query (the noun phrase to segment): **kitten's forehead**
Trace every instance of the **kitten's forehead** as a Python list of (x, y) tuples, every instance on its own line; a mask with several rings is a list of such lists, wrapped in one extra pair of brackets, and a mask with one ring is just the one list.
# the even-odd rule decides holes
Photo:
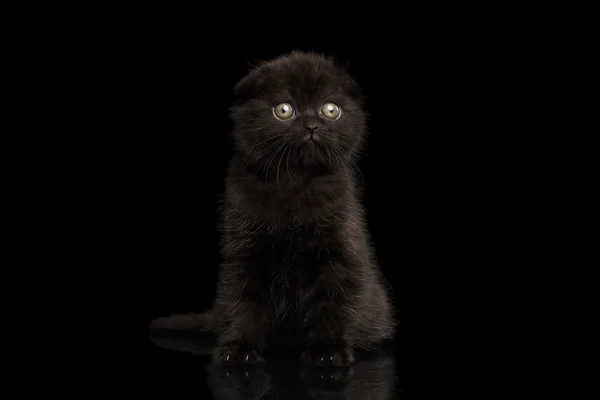
[(299, 97), (310, 98), (324, 94), (324, 92), (330, 92), (346, 88), (349, 77), (343, 70), (335, 65), (332, 61), (321, 56), (310, 54), (294, 54), (294, 55), (275, 60), (264, 65), (261, 75), (264, 80), (264, 88), (269, 92), (277, 92), (283, 90), (287, 90), (293, 97)]
[(360, 90), (357, 84), (344, 69), (336, 65), (334, 61), (319, 54), (294, 52), (277, 58), (262, 64), (255, 69), (239, 84), (238, 88), (244, 86), (253, 87), (264, 96), (280, 96), (287, 95), (297, 100), (310, 101), (321, 99), (325, 96), (342, 95), (347, 95), (358, 98)]

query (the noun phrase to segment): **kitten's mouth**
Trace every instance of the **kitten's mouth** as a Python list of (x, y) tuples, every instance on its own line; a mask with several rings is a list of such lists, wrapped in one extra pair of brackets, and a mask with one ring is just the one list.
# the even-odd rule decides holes
[(317, 137), (317, 134), (312, 133), (314, 134), (308, 134), (306, 137), (305, 141), (309, 144), (316, 144), (320, 142), (320, 139), (318, 135)]

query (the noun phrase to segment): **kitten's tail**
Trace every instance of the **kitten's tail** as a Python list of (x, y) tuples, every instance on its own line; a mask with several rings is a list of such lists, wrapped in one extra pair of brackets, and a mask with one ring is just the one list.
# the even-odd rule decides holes
[(215, 333), (216, 324), (214, 312), (211, 309), (201, 313), (175, 314), (164, 317), (160, 317), (151, 321), (149, 328), (151, 333), (173, 332), (204, 333)]

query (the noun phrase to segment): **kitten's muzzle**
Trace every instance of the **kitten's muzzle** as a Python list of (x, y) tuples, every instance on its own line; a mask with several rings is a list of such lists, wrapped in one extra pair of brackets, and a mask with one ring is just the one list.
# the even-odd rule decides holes
[(306, 142), (310, 142), (319, 143), (320, 141), (320, 136), (313, 132), (311, 132), (306, 135)]

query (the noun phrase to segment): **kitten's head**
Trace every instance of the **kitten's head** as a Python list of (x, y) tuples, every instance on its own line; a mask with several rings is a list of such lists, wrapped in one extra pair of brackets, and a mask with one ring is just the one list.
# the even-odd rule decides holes
[(320, 165), (333, 168), (350, 160), (360, 147), (365, 133), (365, 114), (361, 107), (362, 101), (361, 89), (352, 77), (330, 59), (314, 53), (293, 52), (262, 64), (255, 68), (235, 86), (235, 101), (231, 111), (234, 124), (234, 140), (236, 151), (242, 154), (247, 162), (263, 167), (283, 161), (287, 168)]

